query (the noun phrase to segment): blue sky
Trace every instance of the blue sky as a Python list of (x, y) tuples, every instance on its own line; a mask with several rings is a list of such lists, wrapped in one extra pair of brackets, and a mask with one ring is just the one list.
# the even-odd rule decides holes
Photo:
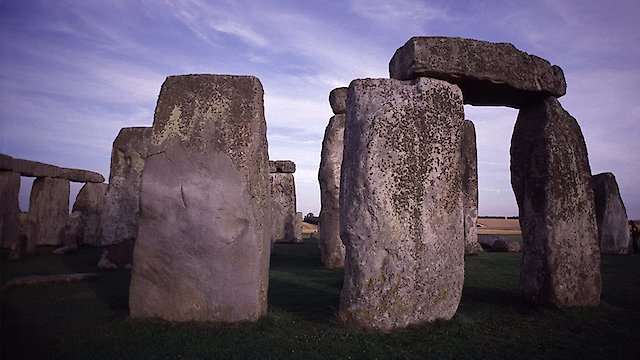
[[(111, 144), (121, 127), (151, 126), (158, 92), (166, 75), (200, 73), (256, 75), (264, 86), (270, 158), (295, 160), (298, 211), (318, 213), (320, 207), (317, 175), (323, 131), (332, 114), (328, 102), (328, 92), (357, 78), (388, 77), (388, 63), (395, 50), (415, 35), (458, 36), (498, 42), (510, 42), (523, 51), (536, 54), (563, 68), (568, 84), (567, 95), (559, 100), (580, 123), (586, 140), (593, 174), (606, 171), (615, 173), (630, 217), (640, 218), (639, 148), (640, 138), (640, 5), (637, 0), (595, 1), (515, 1), (325, 0), (206, 1), (86, 0), (70, 1), (0, 0), (0, 152), (18, 157), (96, 171), (108, 178)], [(475, 122), (478, 136), (480, 215), (517, 215), (517, 210), (509, 178), (509, 142), (517, 113), (514, 109), (465, 106), (466, 117)], [(28, 191), (21, 192), (21, 207), (27, 208)], [(79, 191), (79, 185), (72, 185), (72, 193)]]

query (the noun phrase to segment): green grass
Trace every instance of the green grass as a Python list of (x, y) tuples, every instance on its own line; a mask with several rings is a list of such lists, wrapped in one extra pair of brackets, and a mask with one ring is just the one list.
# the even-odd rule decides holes
[(101, 271), (95, 268), (101, 252), (93, 248), (81, 248), (78, 254), (59, 256), (50, 254), (51, 248), (40, 248), (37, 257), (18, 263), (2, 262), (1, 272), (2, 282), (21, 275), (75, 272), (99, 272), (98, 279), (71, 284), (16, 288), (1, 293), (1, 359), (15, 359), (280, 359), (358, 359), (418, 358), (428, 359), (639, 359), (640, 353), (640, 256), (604, 256), (602, 263), (604, 282), (602, 305), (592, 309), (573, 309), (562, 311), (533, 307), (523, 301), (518, 290), (520, 253), (484, 253), (466, 258), (465, 286), (459, 310), (451, 321), (440, 321), (390, 333), (381, 333), (345, 327), (335, 321), (343, 272), (322, 269), (316, 243), (307, 239), (303, 245), (275, 244), (271, 261), (268, 315), (254, 324), (173, 324), (163, 321), (133, 320), (128, 317), (127, 303), (130, 272), (126, 271)]

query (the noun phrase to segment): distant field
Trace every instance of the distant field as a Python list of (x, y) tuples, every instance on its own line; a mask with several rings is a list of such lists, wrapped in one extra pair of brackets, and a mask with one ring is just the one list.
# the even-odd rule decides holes
[(481, 218), (476, 222), (479, 224), (478, 231), (479, 234), (520, 234), (521, 232), (519, 223), (519, 219), (485, 219)]

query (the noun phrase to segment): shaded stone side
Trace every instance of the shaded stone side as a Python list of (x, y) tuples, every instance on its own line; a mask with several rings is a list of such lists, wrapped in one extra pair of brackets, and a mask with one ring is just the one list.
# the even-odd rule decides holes
[(617, 254), (619, 255), (628, 254), (631, 250), (630, 234), (628, 228), (628, 219), (625, 207), (620, 195), (619, 189), (615, 177), (612, 173), (603, 173), (592, 176), (592, 185), (594, 194), (596, 219), (598, 231), (598, 242), (601, 254)]
[(274, 242), (300, 242), (302, 238), (296, 239), (295, 233), (296, 199), (294, 176), (290, 173), (270, 173), (271, 204), (272, 226), (272, 238)]
[(439, 80), (420, 78), (413, 83), (390, 79), (372, 79), (354, 80), (349, 87), (344, 137), (344, 154), (341, 172), (340, 197), (341, 237), (346, 247), (345, 276), (341, 296), (339, 314), (342, 321), (367, 328), (387, 330), (438, 319), (450, 319), (456, 311), (460, 300), (464, 276), (464, 246), (462, 216), (462, 198), (459, 169), (460, 155), (460, 129), (464, 120), (462, 94), (457, 86)]
[(475, 254), (482, 252), (482, 248), (478, 241), (477, 233), (478, 203), (478, 183), (477, 160), (476, 134), (473, 122), (465, 120), (462, 127), (461, 138), (461, 180), (463, 196), (463, 216), (465, 248), (465, 254)]
[(561, 67), (551, 65), (547, 60), (522, 52), (509, 43), (499, 43), (452, 37), (413, 37), (403, 46), (396, 51), (389, 65), (391, 78), (406, 80), (422, 77), (429, 77), (445, 80), (458, 85), (462, 89), (464, 103), (475, 105), (500, 105), (518, 108), (549, 96), (560, 97), (566, 93), (566, 83)]
[(79, 239), (79, 244), (86, 244), (95, 246), (100, 245), (101, 227), (101, 221), (102, 211), (104, 206), (106, 193), (108, 186), (106, 183), (86, 183), (81, 189), (78, 194), (72, 208), (72, 212), (80, 212), (81, 221)]
[(325, 267), (331, 269), (344, 267), (345, 253), (345, 248), (340, 237), (340, 208), (339, 204), (340, 186), (340, 177), (343, 155), (344, 141), (345, 115), (335, 115), (330, 120), (325, 130), (321, 154), (321, 158), (318, 176), (320, 186), (321, 208), (319, 216), (318, 240), (322, 261)]
[(519, 208), (519, 217), (523, 240), (523, 253), (520, 284), (526, 298), (533, 302), (560, 308), (576, 306), (595, 306), (599, 304), (601, 291), (600, 256), (597, 242), (597, 234), (593, 194), (591, 186), (591, 174), (586, 147), (580, 127), (574, 118), (564, 110), (555, 98), (550, 97), (535, 105), (520, 110), (511, 142), (511, 182)]
[(98, 263), (98, 267), (104, 269), (118, 270), (125, 269), (131, 269), (133, 261), (133, 252), (135, 243), (135, 239), (129, 239), (117, 244), (103, 246), (103, 253)]
[(302, 232), (303, 228), (303, 220), (304, 216), (301, 212), (297, 212), (295, 216), (294, 231), (294, 242), (298, 243), (303, 242), (303, 236)]
[(339, 114), (344, 114), (346, 110), (346, 100), (348, 91), (348, 87), (340, 87), (332, 90), (329, 95), (329, 99), (330, 105), (334, 114), (338, 115)]
[(133, 127), (121, 129), (113, 143), (111, 157), (109, 182), (105, 197), (100, 223), (100, 245), (114, 245), (136, 238), (138, 230), (139, 196), (142, 171), (148, 154), (152, 131), (151, 127)]
[(160, 318), (171, 321), (203, 321), (226, 322), (254, 321), (266, 313), (271, 226), (268, 159), (262, 85), (256, 77), (215, 75), (169, 76), (162, 85), (155, 113), (151, 143), (141, 182), (139, 227), (134, 252), (129, 302), (130, 313), (133, 318)]
[(19, 240), (20, 232), (20, 223), (19, 216), (20, 212), (19, 203), (20, 174), (12, 171), (0, 171), (0, 245), (4, 248), (9, 248)]
[(69, 206), (70, 184), (69, 180), (65, 179), (43, 177), (45, 178), (37, 178), (33, 183), (30, 198), (28, 217), (33, 223), (35, 227), (34, 234), (37, 245), (59, 245), (62, 241), (61, 236), (69, 214)]

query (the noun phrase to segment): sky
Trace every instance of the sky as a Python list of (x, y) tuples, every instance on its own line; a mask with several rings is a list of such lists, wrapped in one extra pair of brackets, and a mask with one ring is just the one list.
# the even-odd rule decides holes
[[(328, 100), (329, 92), (358, 78), (388, 78), (388, 63), (395, 51), (413, 36), (453, 36), (514, 44), (518, 49), (542, 57), (563, 68), (567, 83), (567, 94), (558, 100), (580, 125), (586, 141), (592, 173), (611, 172), (615, 174), (629, 217), (640, 220), (640, 174), (638, 156), (640, 141), (640, 6), (637, 0), (457, 1), (385, 0), (268, 0), (256, 1), (234, 0), (99, 0), (0, 0), (0, 153), (62, 166), (96, 171), (108, 178), (112, 143), (121, 127), (151, 126), (158, 93), (166, 76), (197, 73), (255, 75), (263, 82), (270, 159), (291, 159), (298, 165), (295, 175), (298, 212), (319, 214), (320, 200), (317, 177), (323, 132), (332, 114)], [(517, 110), (507, 108), (465, 106), (465, 116), (474, 122), (477, 130), (480, 215), (517, 215), (518, 210), (510, 184), (509, 147)], [(20, 200), (23, 212), (28, 206), (30, 180), (23, 177)], [(72, 183), (72, 199), (82, 185)]]

